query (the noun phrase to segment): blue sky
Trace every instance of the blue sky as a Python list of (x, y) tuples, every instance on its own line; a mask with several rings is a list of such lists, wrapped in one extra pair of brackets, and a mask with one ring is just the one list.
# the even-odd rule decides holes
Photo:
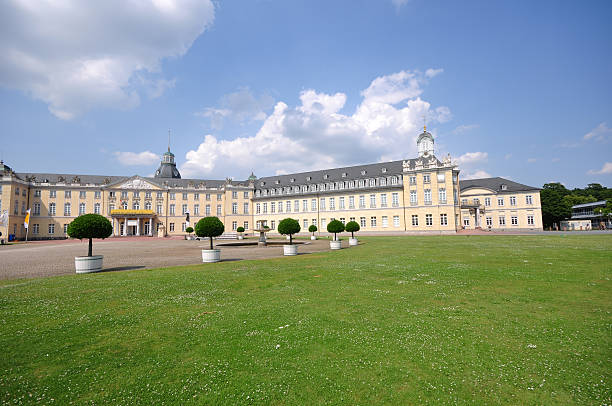
[(414, 157), (416, 152), (415, 140), (425, 120), (436, 139), (436, 155), (452, 154), (465, 177), (503, 176), (535, 187), (554, 180), (576, 188), (595, 181), (612, 187), (612, 2), (574, 1), (451, 2), (418, 0), (320, 1), (174, 1), (170, 0), (86, 2), (66, 0), (54, 4), (9, 0), (0, 6), (0, 155), (15, 171), (151, 176), (167, 143), (167, 132), (171, 128), (172, 148), (183, 177), (243, 179), (253, 170), (257, 176)]

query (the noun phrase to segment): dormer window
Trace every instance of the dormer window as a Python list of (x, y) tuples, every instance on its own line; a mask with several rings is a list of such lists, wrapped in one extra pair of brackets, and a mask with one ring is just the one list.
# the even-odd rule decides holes
[(291, 178), (290, 181), (292, 183), (296, 182), (295, 181), (295, 178)]
[(361, 175), (365, 175), (366, 174), (366, 170), (362, 170), (361, 173)]
[(324, 179), (329, 179), (329, 175), (327, 174), (325, 174), (324, 177)]
[(507, 190), (507, 186), (506, 184), (502, 184), (501, 186), (501, 190), (505, 190), (503, 191)]
[(264, 186), (266, 184), (263, 180), (260, 184), (260, 186)]
[(344, 178), (347, 177), (347, 173), (342, 173), (342, 177)]
[(276, 180), (275, 182), (276, 184), (280, 184), (280, 180)]
[(383, 167), (382, 170), (381, 168), (382, 173), (386, 173), (387, 171), (387, 169)]
[(311, 179), (311, 177), (309, 176), (305, 179), (308, 181), (312, 180)]

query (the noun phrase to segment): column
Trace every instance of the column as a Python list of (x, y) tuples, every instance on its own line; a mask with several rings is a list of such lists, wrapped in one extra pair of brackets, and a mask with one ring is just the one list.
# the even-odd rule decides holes
[(480, 225), (480, 211), (478, 206), (476, 209), (476, 214), (475, 227), (479, 227)]
[(152, 236), (153, 234), (153, 218), (150, 218), (149, 221), (149, 234), (147, 235)]
[(127, 219), (124, 219), (123, 224), (123, 231), (122, 235), (124, 236), (127, 236)]
[(136, 220), (136, 231), (135, 235), (138, 236), (140, 235), (140, 224), (141, 220), (142, 219), (138, 218)]

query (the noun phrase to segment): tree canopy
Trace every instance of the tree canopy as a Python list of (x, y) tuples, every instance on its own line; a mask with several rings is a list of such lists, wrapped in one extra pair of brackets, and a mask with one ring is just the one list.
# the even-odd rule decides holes
[(283, 235), (290, 235), (290, 244), (292, 244), (292, 235), (298, 233), (301, 229), (299, 222), (297, 220), (290, 218), (285, 218), (279, 222), (278, 227), (278, 232)]
[(103, 239), (108, 237), (112, 234), (113, 230), (111, 223), (106, 217), (98, 214), (86, 214), (78, 217), (69, 224), (67, 229), (67, 233), (71, 238), (82, 239), (89, 239), (88, 256), (92, 256), (92, 238), (99, 238)]
[(360, 225), (355, 221), (350, 221), (346, 224), (345, 229), (347, 232), (351, 232), (351, 237), (354, 238), (354, 232), (356, 232), (360, 230)]
[(334, 240), (337, 240), (337, 235), (335, 234), (343, 232), (345, 228), (344, 224), (338, 220), (332, 220), (327, 226), (327, 231), (334, 234)]
[(574, 205), (593, 202), (601, 200), (612, 199), (612, 188), (608, 188), (596, 183), (590, 183), (585, 189), (576, 188), (571, 191), (559, 182), (555, 183), (548, 183), (544, 185), (540, 193), (542, 212), (542, 218), (544, 227), (552, 227), (553, 225), (571, 217), (571, 207)]
[(224, 224), (216, 217), (213, 216), (209, 217), (205, 217), (199, 220), (195, 227), (195, 232), (198, 237), (208, 237), (210, 240), (210, 249), (213, 250), (213, 245), (212, 238), (219, 236), (224, 233)]

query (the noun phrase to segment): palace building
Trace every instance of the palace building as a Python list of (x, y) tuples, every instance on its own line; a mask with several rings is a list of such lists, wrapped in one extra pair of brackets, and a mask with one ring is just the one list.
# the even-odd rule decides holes
[(226, 232), (232, 232), (242, 225), (248, 233), (259, 226), (268, 226), (273, 234), (280, 220), (287, 217), (297, 218), (305, 234), (310, 225), (316, 225), (321, 232), (326, 232), (326, 225), (333, 219), (359, 222), (362, 232), (383, 233), (388, 232), (451, 234), (461, 229), (526, 230), (542, 230), (539, 189), (500, 178), (475, 179), (460, 181), (458, 168), (449, 155), (441, 160), (434, 155), (434, 138), (426, 129), (417, 139), (418, 157), (410, 159), (259, 178), (252, 175), (244, 181), (222, 180), (182, 179), (170, 149), (165, 153), (153, 178), (137, 176), (136, 177), (16, 172), (0, 161), (0, 213), (7, 212), (9, 223), (0, 226), (4, 238), (11, 234), (18, 240), (26, 237), (24, 222), (27, 210), (31, 210), (27, 239), (66, 238), (67, 225), (77, 216), (88, 213), (105, 215), (113, 224), (113, 236), (141, 235), (161, 237), (184, 234), (189, 221), (192, 226), (203, 216), (218, 216), (225, 225)]

